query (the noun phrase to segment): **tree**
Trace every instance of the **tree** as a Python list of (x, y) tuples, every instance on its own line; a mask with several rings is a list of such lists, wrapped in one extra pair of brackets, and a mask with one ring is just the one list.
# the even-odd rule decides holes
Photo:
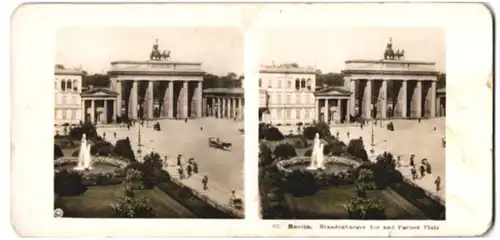
[(131, 146), (130, 140), (128, 137), (125, 139), (121, 139), (117, 141), (115, 145), (114, 152), (118, 155), (126, 158), (131, 161), (136, 161), (134, 153)]
[(290, 144), (286, 143), (281, 143), (283, 144), (280, 144), (275, 148), (273, 153), (276, 158), (286, 159), (289, 158), (297, 156), (297, 154), (294, 147)]
[(95, 127), (92, 123), (86, 122), (79, 126), (72, 128), (71, 129), (69, 133), (70, 138), (71, 138), (75, 140), (79, 140), (81, 139), (83, 134), (85, 134), (87, 139), (95, 139), (98, 135), (97, 136), (97, 131)]
[(282, 133), (280, 132), (278, 128), (274, 127), (267, 127), (265, 131), (264, 130), (265, 139), (269, 141), (280, 141), (284, 139), (284, 137)]
[(87, 87), (91, 86), (98, 87), (102, 87), (106, 88), (110, 87), (110, 84), (111, 82), (108, 74), (104, 74), (94, 73), (96, 74), (88, 75), (84, 75), (82, 78), (82, 87)]
[(259, 166), (266, 166), (272, 163), (273, 162), (272, 153), (268, 146), (265, 144), (260, 144), (259, 149)]
[(147, 174), (153, 183), (161, 182), (165, 182), (170, 180), (170, 177), (168, 173), (163, 168), (163, 161), (161, 157), (158, 153), (155, 152), (151, 152), (151, 153), (145, 156), (143, 166), (144, 164), (144, 170), (143, 174)]
[(138, 189), (142, 188), (141, 179), (142, 181), (143, 176), (141, 172), (135, 169), (128, 169), (126, 170), (125, 179), (125, 184), (131, 189)]
[(385, 208), (380, 204), (380, 200), (376, 199), (369, 199), (355, 196), (351, 199), (344, 207), (348, 213), (350, 219), (386, 219), (385, 212)]
[(318, 74), (316, 78), (316, 85), (321, 87), (324, 86), (328, 87), (333, 86), (344, 86), (344, 77), (342, 73), (330, 73), (332, 72), (325, 74)]
[(364, 147), (364, 144), (362, 139), (353, 139), (351, 140), (350, 140), (348, 145), (347, 148), (347, 153), (348, 153), (353, 156), (362, 160), (363, 161), (368, 161), (368, 156), (366, 151)]
[(307, 139), (311, 140), (315, 138), (316, 133), (318, 133), (321, 139), (322, 138), (327, 138), (331, 137), (331, 135), (330, 128), (328, 124), (324, 122), (320, 122), (311, 126), (304, 128), (303, 132), (303, 136)]

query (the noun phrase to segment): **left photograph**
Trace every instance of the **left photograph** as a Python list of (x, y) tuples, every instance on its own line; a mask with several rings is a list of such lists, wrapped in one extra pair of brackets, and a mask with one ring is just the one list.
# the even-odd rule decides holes
[(119, 28), (67, 27), (58, 30), (54, 72), (54, 217), (87, 218), (244, 218), (243, 186), (244, 176), (244, 142), (243, 35), (239, 28), (179, 27), (153, 28)]

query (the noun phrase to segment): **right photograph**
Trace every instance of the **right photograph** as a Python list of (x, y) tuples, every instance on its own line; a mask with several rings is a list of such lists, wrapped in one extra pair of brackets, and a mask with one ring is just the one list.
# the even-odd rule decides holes
[(350, 28), (277, 28), (264, 30), (260, 37), (259, 116), (259, 186), (261, 217), (265, 219), (355, 219), (446, 220), (445, 211), (446, 86), (445, 35), (443, 29), (431, 28), (393, 28), (354, 27)]

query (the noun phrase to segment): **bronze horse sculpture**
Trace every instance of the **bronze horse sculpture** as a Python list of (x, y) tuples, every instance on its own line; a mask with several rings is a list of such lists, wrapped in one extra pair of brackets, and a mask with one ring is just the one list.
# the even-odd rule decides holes
[(158, 49), (154, 49), (151, 53), (150, 55), (150, 59), (153, 60), (168, 60), (170, 57), (170, 49), (168, 52), (164, 50), (162, 54)]
[(404, 59), (404, 50), (399, 51), (401, 50), (398, 49), (395, 53), (392, 49), (393, 48), (387, 48), (384, 54), (384, 59), (389, 60), (395, 60)]

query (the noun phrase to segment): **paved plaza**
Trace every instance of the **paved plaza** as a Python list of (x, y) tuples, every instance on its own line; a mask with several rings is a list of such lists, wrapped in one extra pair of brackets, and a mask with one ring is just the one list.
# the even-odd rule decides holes
[[(228, 205), (231, 191), (235, 189), (237, 197), (243, 198), (244, 142), (244, 135), (238, 131), (243, 127), (243, 122), (225, 119), (202, 118), (204, 119), (191, 119), (186, 123), (182, 120), (158, 120), (162, 131), (154, 131), (153, 125), (156, 121), (145, 124), (141, 129), (142, 156), (153, 150), (163, 156), (168, 156), (168, 166), (166, 170), (174, 177), (178, 178), (177, 168), (175, 166), (178, 154), (182, 154), (182, 160), (184, 168), (189, 158), (193, 158), (197, 161), (199, 168), (199, 173), (187, 179), (182, 180), (182, 183), (202, 193), (219, 204)], [(99, 134), (106, 133), (106, 139), (114, 144), (117, 140), (129, 137), (133, 149), (137, 158), (138, 134), (137, 125), (129, 130), (125, 127), (111, 127), (107, 126), (98, 128)], [(208, 137), (217, 137), (223, 141), (232, 143), (232, 151), (226, 151), (209, 147)], [(201, 180), (205, 174), (208, 178), (208, 190), (203, 192)], [(116, 139), (112, 136), (115, 131), (117, 135)]]
[[(372, 158), (386, 151), (390, 152), (396, 156), (400, 156), (402, 161), (402, 166), (399, 170), (408, 178), (411, 179), (411, 174), (409, 164), (409, 159), (411, 154), (415, 154), (415, 163), (418, 169), (421, 159), (426, 158), (431, 165), (432, 171), (432, 175), (427, 175), (421, 179), (414, 180), (415, 183), (444, 200), (445, 196), (445, 148), (442, 147), (441, 140), (445, 135), (446, 127), (445, 122), (445, 118), (436, 118), (434, 119), (422, 119), (420, 123), (415, 120), (392, 120), (396, 131), (391, 131), (387, 130), (386, 125), (389, 121), (382, 121), (382, 127), (379, 121), (374, 129), (374, 145), (375, 154), (370, 154), (371, 146), (371, 132), (372, 126), (370, 122), (361, 129), (359, 126), (342, 126), (338, 127), (332, 126), (331, 131), (332, 135), (336, 135), (337, 131), (341, 140), (348, 144), (347, 131), (350, 134), (349, 139), (362, 137), (369, 157)], [(441, 190), (437, 193), (434, 181), (438, 175), (441, 179)]]

